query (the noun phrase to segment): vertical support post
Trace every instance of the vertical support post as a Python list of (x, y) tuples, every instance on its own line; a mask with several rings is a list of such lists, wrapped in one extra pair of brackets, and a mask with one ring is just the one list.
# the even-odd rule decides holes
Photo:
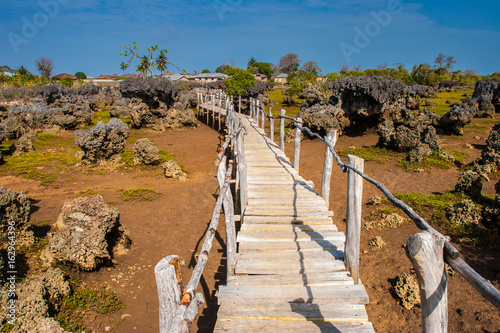
[[(227, 261), (226, 265), (227, 271), (227, 277), (234, 275), (234, 271), (236, 263), (235, 257), (236, 255), (236, 236), (235, 221), (233, 199), (232, 194), (230, 188), (226, 193), (226, 194), (223, 200), (224, 210), (226, 229), (226, 255)], [(217, 177), (219, 185), (219, 188), (222, 188), (225, 180), (226, 168), (227, 157), (223, 155), (223, 157), (217, 171)]]
[(212, 128), (216, 127), (215, 126), (215, 95), (212, 95)]
[[(355, 284), (359, 284), (359, 260), (360, 244), (361, 222), (362, 197), (363, 187), (363, 178), (350, 169), (348, 175), (347, 204), (346, 229), (345, 260), (346, 268), (350, 271)], [(364, 168), (364, 160), (356, 156), (348, 155), (348, 164), (354, 168), (362, 172)]]
[(238, 112), (239, 113), (241, 114), (241, 96), (239, 96)]
[(182, 287), (182, 282), (180, 274), (180, 267), (177, 255), (171, 255), (160, 260), (155, 267), (154, 271), (156, 280), (159, 302), (159, 327), (161, 333), (168, 333), (173, 323), (173, 319), (176, 313), (180, 303), (182, 295), (181, 291)]
[(255, 119), (257, 126), (259, 126), (259, 122), (260, 110), (258, 104), (258, 100), (254, 100)]
[(444, 239), (434, 234), (425, 231), (410, 236), (407, 242), (406, 253), (413, 265), (417, 275), (420, 292), (422, 332), (427, 333), (443, 333), (447, 332), (448, 317), (447, 300), (447, 276), (445, 268), (443, 255)]
[(274, 142), (274, 119), (272, 113), (272, 108), (271, 106), (269, 110), (270, 122), (270, 137), (272, 142)]
[[(333, 163), (333, 155), (330, 150), (328, 146), (326, 147), (324, 167), (322, 178), (322, 196), (325, 201), (327, 206), (327, 210), (329, 210), (330, 201), (329, 203), (331, 178)], [(330, 143), (333, 148), (336, 144), (337, 136), (337, 130), (332, 130), (327, 132), (327, 134), (324, 138), (326, 142)]]
[[(295, 146), (294, 157), (294, 168), (297, 172), (299, 171), (300, 157), (300, 153), (301, 135), (301, 131), (297, 125), (296, 130), (294, 142)], [(302, 119), (299, 117), (297, 117), (296, 121), (298, 124), (302, 124)]]
[(264, 106), (262, 101), (260, 100), (259, 99), (260, 105), (260, 111), (262, 114), (261, 127), (264, 131), (265, 123), (265, 117), (266, 115)]
[(280, 149), (284, 152), (285, 152), (284, 137), (285, 133), (284, 124), (285, 124), (285, 120), (283, 117), (285, 116), (286, 112), (284, 109), (281, 109), (281, 115), (282, 117), (280, 119)]
[(246, 207), (247, 201), (247, 170), (246, 159), (243, 142), (243, 138), (244, 134), (241, 130), (238, 136), (238, 150), (239, 148), (238, 154), (239, 158), (238, 159), (238, 169), (240, 176), (240, 198), (241, 216), (242, 220)]

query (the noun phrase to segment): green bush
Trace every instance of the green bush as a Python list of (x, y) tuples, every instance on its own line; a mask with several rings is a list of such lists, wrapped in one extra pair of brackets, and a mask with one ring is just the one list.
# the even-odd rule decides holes
[(65, 86), (69, 88), (71, 88), (72, 87), (74, 82), (73, 81), (71, 78), (67, 77), (62, 79), (61, 79), (60, 83)]
[(87, 76), (82, 72), (77, 72), (75, 75), (78, 79), (83, 80), (87, 78)]

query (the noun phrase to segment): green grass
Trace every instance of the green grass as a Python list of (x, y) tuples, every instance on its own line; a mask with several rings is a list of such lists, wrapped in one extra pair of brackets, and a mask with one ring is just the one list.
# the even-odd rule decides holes
[[(447, 192), (442, 194), (437, 194), (403, 193), (395, 194), (396, 198), (401, 200), (414, 209), (416, 213), (423, 217), (424, 219), (441, 224), (449, 222), (446, 216), (446, 209), (449, 205), (453, 205), (457, 204), (466, 197), (463, 193)], [(383, 202), (387, 202), (386, 198)]]
[(99, 289), (92, 289), (85, 287), (78, 287), (71, 296), (65, 299), (60, 310), (56, 315), (55, 318), (65, 330), (70, 331), (75, 333), (84, 331), (86, 328), (84, 324), (84, 318), (98, 314), (105, 315), (119, 310), (124, 307), (122, 302), (117, 296), (115, 292), (102, 287)]
[(463, 163), (466, 157), (468, 157), (472, 156), (472, 155), (466, 152), (459, 150), (443, 150), (446, 152), (450, 154), (454, 157), (456, 162)]
[(0, 149), (4, 157), (4, 167), (1, 174), (6, 174), (10, 173), (21, 176), (27, 179), (40, 181), (42, 185), (53, 182), (58, 176), (60, 171), (75, 164), (80, 160), (74, 156), (78, 150), (72, 137), (67, 138), (48, 133), (38, 134), (38, 140), (34, 140), (33, 145), (36, 151), (19, 156), (11, 156), (9, 149), (13, 142), (7, 142), (0, 145)]
[(119, 196), (121, 200), (126, 202), (133, 201), (153, 201), (158, 199), (164, 193), (148, 188), (130, 188), (125, 190), (120, 190), (121, 192)]
[(492, 124), (490, 123), (496, 124), (494, 123), (500, 122), (498, 119), (487, 119), (481, 118), (483, 119), (476, 119), (474, 120), (481, 123)]
[(87, 190), (82, 190), (77, 193), (77, 197), (81, 197), (90, 196), (99, 195), (95, 189), (85, 189)]
[(489, 128), (487, 126), (477, 125), (479, 124), (475, 124), (473, 125), (466, 125), (464, 128), (464, 132), (469, 132), (486, 134), (486, 130)]
[[(455, 163), (447, 159), (436, 151), (431, 156), (427, 157), (424, 161), (416, 163), (412, 163), (405, 159), (400, 160), (397, 165), (406, 171), (415, 171), (420, 169), (426, 171), (430, 171), (434, 168), (442, 169), (446, 170), (451, 168)], [(459, 150), (443, 150), (450, 154), (454, 157), (456, 162), (463, 163), (466, 157), (470, 157), (470, 154)]]
[(455, 164), (447, 159), (437, 152), (434, 152), (431, 156), (427, 157), (423, 162), (412, 163), (405, 159), (400, 160), (397, 165), (406, 171), (415, 171), (421, 169), (425, 171), (429, 171), (434, 168), (445, 169), (449, 169)]
[(443, 140), (449, 139), (452, 140), (456, 140), (465, 141), (468, 139), (462, 136), (443, 135), (439, 135), (439, 138)]
[[(293, 105), (283, 105), (283, 94), (281, 89), (277, 89), (275, 90), (269, 91), (266, 93), (270, 96), (271, 100), (275, 102), (275, 104), (272, 108), (272, 116), (276, 116), (280, 115), (282, 109), (286, 110), (286, 116), (292, 117), (296, 118), (300, 110), (300, 105), (305, 101), (300, 99), (296, 99), (296, 103)], [(286, 125), (292, 121), (286, 120), (285, 123)], [(266, 111), (268, 112), (268, 108)]]
[(102, 109), (105, 111), (97, 111), (96, 110), (95, 115), (90, 125), (83, 127), (86, 129), (94, 127), (99, 121), (106, 123), (110, 123), (109, 122), (111, 118), (109, 110), (106, 110)]
[(371, 146), (369, 147), (351, 148), (339, 151), (338, 154), (342, 156), (353, 155), (357, 156), (364, 159), (366, 161), (374, 161), (381, 164), (387, 163), (395, 157), (401, 156), (403, 154), (388, 149), (375, 146)]
[(439, 115), (445, 114), (447, 112), (451, 109), (450, 105), (446, 103), (447, 99), (453, 103), (461, 103), (461, 100), (465, 97), (461, 96), (467, 93), (471, 97), (474, 91), (457, 91), (455, 92), (441, 92), (437, 93), (437, 98), (428, 98), (428, 100), (438, 105), (431, 108)]
[(76, 150), (69, 150), (65, 152), (44, 152), (36, 151), (18, 157), (10, 156), (5, 156), (5, 172), (11, 172), (17, 175), (22, 176), (27, 179), (40, 181), (42, 185), (49, 183), (57, 179), (60, 171), (69, 166), (76, 164), (79, 160), (75, 155)]

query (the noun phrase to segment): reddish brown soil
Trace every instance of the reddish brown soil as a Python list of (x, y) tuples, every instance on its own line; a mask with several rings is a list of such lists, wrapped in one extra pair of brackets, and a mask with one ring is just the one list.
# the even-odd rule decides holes
[[(151, 171), (116, 171), (105, 174), (87, 173), (71, 168), (55, 182), (41, 187), (38, 182), (10, 176), (0, 178), (2, 185), (15, 190), (28, 192), (34, 203), (31, 221), (49, 220), (54, 223), (64, 202), (72, 200), (80, 190), (94, 189), (120, 210), (120, 221), (129, 229), (133, 243), (129, 252), (116, 258), (116, 264), (94, 272), (81, 274), (84, 282), (91, 286), (105, 285), (114, 290), (124, 303), (126, 308), (110, 315), (87, 318), (87, 332), (131, 332), (158, 332), (158, 302), (153, 269), (157, 262), (165, 256), (176, 254), (185, 264), (181, 269), (184, 281), (188, 281), (212, 214), (217, 191), (216, 172), (214, 161), (220, 141), (218, 133), (202, 124), (197, 128), (164, 132), (148, 132), (148, 136), (158, 148), (183, 155), (175, 157), (189, 172), (189, 182), (182, 183), (162, 176), (160, 167)], [(419, 230), (409, 223), (396, 229), (374, 230), (362, 230), (360, 275), (370, 297), (370, 303), (367, 307), (369, 317), (377, 332), (420, 332), (420, 309), (404, 310), (391, 294), (391, 281), (402, 272), (410, 272), (411, 265), (402, 246), (410, 235)], [(500, 328), (499, 312), (456, 273), (449, 278), (448, 292), (449, 300), (449, 332), (498, 332)], [(397, 168), (395, 159), (386, 165), (365, 161), (365, 173), (384, 183), (392, 193), (405, 192), (441, 193), (453, 188), (460, 172), (457, 168), (420, 173), (410, 173)], [(224, 239), (226, 233), (221, 222), (199, 290), (203, 293), (207, 304), (194, 324), (192, 331), (211, 332), (216, 320), (217, 300), (215, 295), (218, 285), (224, 283), (225, 275)], [(469, 264), (499, 288), (500, 257), (498, 252), (455, 244)], [(302, 144), (300, 169), (304, 178), (314, 181), (319, 192), (325, 147), (322, 142), (306, 140)], [(335, 213), (334, 222), (345, 232), (346, 175), (334, 166), (330, 207)], [(149, 202), (127, 203), (119, 199), (119, 190), (132, 187), (152, 188), (163, 193), (159, 200)], [(478, 133), (466, 133), (467, 141), (446, 139), (447, 148), (466, 150), (472, 154), (467, 162), (479, 156), (489, 129), (478, 140), (473, 138)], [(341, 136), (336, 149), (374, 145), (378, 141), (375, 133), (361, 136)], [(376, 236), (380, 236), (389, 244), (381, 249), (373, 249), (367, 243)], [(375, 187), (365, 183), (363, 200), (379, 194)], [(493, 186), (497, 180), (484, 184), (483, 193), (494, 193)], [(293, 157), (293, 146), (287, 143), (286, 151), (288, 156)], [(463, 148), (466, 141), (474, 145), (473, 149)], [(364, 217), (372, 208), (365, 205), (363, 209)], [(68, 174), (75, 176), (75, 181), (65, 181)]]

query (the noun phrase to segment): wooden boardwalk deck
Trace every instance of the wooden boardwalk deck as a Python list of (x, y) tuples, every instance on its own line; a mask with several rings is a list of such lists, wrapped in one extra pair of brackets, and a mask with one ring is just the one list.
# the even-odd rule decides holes
[(237, 235), (238, 249), (235, 275), (228, 278), (227, 285), (219, 287), (218, 300), (220, 305), (215, 332), (229, 331), (246, 332), (375, 332), (368, 319), (364, 305), (368, 303), (368, 296), (362, 284), (355, 285), (343, 262), (345, 237), (333, 223), (324, 200), (314, 189), (312, 184), (299, 175), (290, 161), (274, 142), (270, 140), (254, 121), (245, 116), (240, 116), (248, 131), (244, 143), (247, 166), (248, 201), (240, 230)]

